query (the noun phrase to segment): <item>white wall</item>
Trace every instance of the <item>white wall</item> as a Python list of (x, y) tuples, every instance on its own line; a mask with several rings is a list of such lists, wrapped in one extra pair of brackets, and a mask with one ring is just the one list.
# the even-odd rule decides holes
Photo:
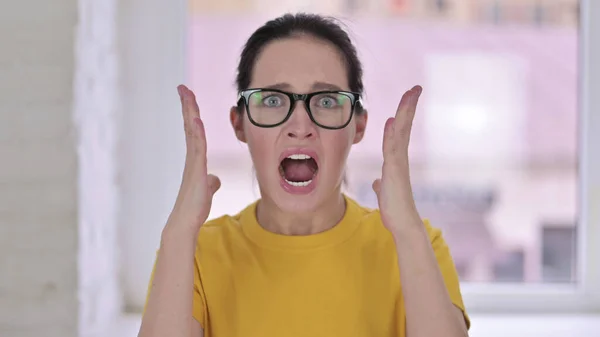
[(74, 32), (77, 19), (77, 2), (73, 0), (57, 3), (39, 2), (35, 11), (31, 10), (29, 2), (11, 2), (8, 10), (0, 10), (0, 75), (0, 336), (75, 336), (77, 331), (77, 203), (77, 155), (72, 123), (72, 84), (74, 73)]
[(73, 0), (36, 2), (14, 2), (6, 3), (0, 13), (0, 38), (2, 49), (0, 56), (0, 238), (0, 336), (44, 336), (53, 337), (88, 336), (114, 321), (120, 310), (115, 258), (117, 245), (115, 239), (117, 194), (115, 182), (113, 150), (116, 131), (114, 121), (116, 98), (115, 1)]
[(77, 207), (78, 221), (78, 298), (79, 336), (101, 335), (104, 329), (120, 315), (122, 310), (121, 291), (119, 281), (119, 249), (117, 237), (117, 219), (120, 201), (117, 183), (117, 168), (116, 155), (117, 137), (120, 130), (117, 117), (119, 102), (119, 56), (117, 42), (118, 33), (117, 24), (117, 0), (79, 0), (79, 23), (77, 27), (75, 55), (76, 59), (75, 67), (76, 73), (73, 89), (75, 95), (73, 108), (75, 124), (78, 132), (77, 144), (78, 164), (78, 174), (73, 176), (78, 186), (78, 203)]
[(183, 171), (184, 145), (181, 110), (175, 86), (185, 82), (185, 37), (187, 0), (127, 0), (119, 1), (120, 45), (122, 52), (121, 76), (122, 102), (120, 117), (121, 130), (118, 149), (119, 167), (118, 180), (121, 192), (119, 223), (119, 233), (123, 249), (120, 258), (122, 265), (122, 282), (126, 303), (134, 310), (139, 310), (145, 299), (151, 269), (162, 230), (176, 196), (180, 182), (178, 174)]

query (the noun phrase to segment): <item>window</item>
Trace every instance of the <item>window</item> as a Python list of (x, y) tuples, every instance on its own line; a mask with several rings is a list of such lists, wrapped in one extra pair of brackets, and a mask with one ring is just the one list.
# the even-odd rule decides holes
[[(597, 35), (600, 30), (599, 23), (591, 23), (591, 10), (600, 15), (600, 7), (596, 2), (582, 0), (582, 34), (578, 28), (577, 1), (528, 1), (446, 1), (442, 22), (432, 1), (404, 1), (405, 9), (390, 19), (388, 9), (398, 4), (394, 1), (354, 0), (356, 16), (347, 13), (348, 1), (326, 2), (319, 1), (281, 2), (267, 12), (246, 1), (192, 0), (190, 18), (187, 28), (187, 82), (197, 91), (209, 139), (209, 165), (220, 174), (223, 184), (216, 201), (218, 213), (232, 213), (256, 197), (256, 186), (251, 182), (252, 168), (245, 148), (235, 140), (229, 126), (228, 111), (235, 97), (234, 72), (241, 48), (251, 31), (274, 15), (298, 9), (344, 14), (365, 66), (366, 102), (370, 112), (369, 129), (365, 141), (354, 149), (349, 162), (349, 193), (367, 205), (375, 205), (370, 182), (379, 175), (381, 160), (381, 132), (385, 119), (392, 114), (403, 91), (418, 82), (425, 88), (415, 123), (411, 146), (412, 179), (420, 212), (443, 230), (457, 263), (467, 304), (472, 309), (495, 310), (579, 310), (598, 306), (599, 285), (600, 228), (589, 225), (600, 221), (591, 204), (599, 202), (600, 160), (590, 156), (593, 144), (600, 144), (600, 121), (589, 112), (600, 108), (600, 98), (592, 97), (591, 90), (600, 91), (599, 66), (589, 61), (589, 55), (600, 57), (599, 46), (590, 46), (590, 26)], [(173, 181), (163, 184), (166, 191), (176, 190), (182, 164), (174, 160)], [(148, 108), (156, 90), (145, 89)], [(490, 14), (497, 7), (502, 16), (497, 23)], [(232, 161), (244, 160), (232, 171)], [(161, 195), (162, 200), (170, 205), (172, 198)], [(146, 56), (157, 50), (147, 47)], [(580, 50), (588, 62), (581, 62)], [(139, 256), (152, 256), (152, 250)], [(173, 133), (181, 131), (172, 125)], [(235, 200), (234, 208), (227, 201)]]
[[(357, 199), (366, 205), (377, 206), (371, 184), (380, 172), (382, 120), (393, 113), (402, 92), (417, 83), (425, 86), (412, 139), (411, 158), (415, 196), (421, 214), (443, 230), (451, 247), (463, 281), (477, 283), (511, 282), (524, 283), (576, 283), (576, 273), (565, 274), (549, 272), (547, 257), (564, 249), (564, 242), (575, 233), (578, 208), (578, 90), (578, 33), (576, 25), (548, 22), (543, 25), (533, 15), (544, 2), (493, 1), (489, 2), (450, 1), (445, 5), (463, 9), (453, 11), (457, 19), (472, 18), (462, 24), (447, 20), (441, 25), (429, 25), (435, 18), (422, 13), (423, 8), (436, 12), (438, 7), (420, 5), (418, 1), (391, 1), (388, 6), (405, 8), (394, 21), (352, 20), (351, 28), (364, 63), (368, 108), (371, 112), (369, 133), (349, 167), (349, 183)], [(258, 8), (248, 8), (248, 18), (223, 15), (213, 18), (198, 11), (192, 16), (190, 74), (194, 87), (208, 97), (234, 97), (232, 82), (239, 50), (245, 39), (263, 20)], [(511, 13), (500, 24), (486, 23), (474, 3)], [(224, 112), (216, 123), (227, 122), (228, 99), (206, 99), (201, 102), (205, 109)], [(561, 257), (561, 268), (575, 271), (577, 263), (575, 253)], [(216, 128), (210, 136), (225, 142), (233, 136)], [(308, 2), (299, 7), (320, 11), (323, 2)], [(346, 1), (338, 1), (339, 8), (326, 7), (334, 14), (345, 10)], [(524, 24), (513, 26), (508, 20), (522, 21), (526, 17), (532, 18)], [(547, 223), (556, 223), (556, 233), (550, 234)], [(418, 21), (402, 21), (418, 12)], [(295, 10), (291, 3), (283, 6), (285, 10)], [(376, 18), (384, 16), (383, 12), (369, 15)], [(206, 53), (204, 46), (211, 45), (211, 53)], [(555, 237), (564, 232), (566, 238)]]

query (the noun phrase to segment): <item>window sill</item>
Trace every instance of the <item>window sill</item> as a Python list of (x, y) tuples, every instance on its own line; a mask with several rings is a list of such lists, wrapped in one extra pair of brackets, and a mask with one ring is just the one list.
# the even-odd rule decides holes
[[(472, 324), (470, 332), (470, 337), (504, 337), (508, 336), (515, 337), (597, 337), (600, 330), (600, 313), (596, 314), (582, 315), (515, 315), (487, 314), (475, 314), (471, 316)], [(128, 314), (120, 319), (111, 330), (109, 334), (101, 334), (117, 337), (136, 337), (138, 332), (141, 316), (136, 314)]]

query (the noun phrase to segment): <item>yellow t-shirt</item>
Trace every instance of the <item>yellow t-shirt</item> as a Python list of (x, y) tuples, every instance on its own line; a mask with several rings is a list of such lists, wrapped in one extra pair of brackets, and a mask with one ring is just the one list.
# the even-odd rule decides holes
[[(206, 337), (221, 336), (225, 337), (312, 336), (374, 336), (405, 337), (405, 313), (395, 246), (391, 233), (384, 227), (378, 211), (364, 208), (346, 196), (347, 209), (342, 221), (330, 230), (310, 236), (285, 236), (268, 232), (259, 225), (255, 216), (256, 202), (250, 205), (236, 216), (224, 216), (208, 222), (201, 227), (195, 258), (196, 269), (193, 296), (193, 316), (202, 326)], [(468, 323), (459, 287), (459, 280), (448, 248), (439, 231), (424, 221), (430, 240), (452, 302), (462, 310)]]

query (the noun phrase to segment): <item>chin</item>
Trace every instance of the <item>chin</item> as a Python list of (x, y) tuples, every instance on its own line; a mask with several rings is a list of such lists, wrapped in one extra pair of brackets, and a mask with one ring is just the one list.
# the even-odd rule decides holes
[(337, 194), (336, 192), (342, 192), (333, 184), (327, 184), (332, 178), (316, 174), (308, 185), (299, 187), (289, 183), (281, 178), (277, 180), (273, 179), (271, 183), (270, 195), (273, 203), (281, 210), (285, 212), (295, 213), (302, 215), (308, 214), (316, 211), (324, 205), (330, 203)]
[[(268, 182), (268, 193), (271, 200), (279, 209), (285, 212), (304, 214), (312, 212), (316, 210), (325, 203), (330, 195), (326, 194), (330, 189), (327, 185), (330, 177), (327, 173), (329, 170), (320, 168), (321, 164), (318, 151), (310, 148), (288, 148), (281, 153), (277, 162), (273, 166), (276, 170), (269, 169), (269, 176), (264, 176)], [(332, 190), (336, 187), (331, 186)]]
[(321, 197), (314, 191), (316, 193), (301, 195), (295, 194), (291, 194), (279, 187), (275, 187), (279, 190), (271, 195), (273, 195), (273, 201), (280, 210), (289, 213), (306, 214), (317, 210), (322, 203)]

